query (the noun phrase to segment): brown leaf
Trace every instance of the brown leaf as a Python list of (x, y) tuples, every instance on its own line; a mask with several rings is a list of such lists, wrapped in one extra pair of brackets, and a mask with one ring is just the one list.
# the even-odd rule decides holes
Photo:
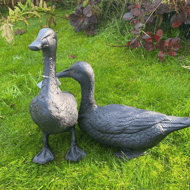
[(56, 20), (54, 16), (53, 18), (53, 22), (56, 27)]
[(18, 29), (14, 32), (16, 36), (17, 35), (23, 35), (21, 34), (25, 33), (26, 29), (25, 31), (25, 27), (24, 29), (20, 29), (22, 30)]
[(68, 20), (69, 19), (69, 15), (67, 14), (65, 14), (65, 18)]
[(69, 55), (70, 56), (68, 57), (73, 59), (77, 56), (73, 55)]
[(9, 106), (12, 107), (16, 105), (14, 103)]
[(47, 27), (49, 26), (45, 25), (40, 26), (43, 28), (49, 28)]
[(50, 28), (53, 21), (53, 17), (51, 15), (48, 22), (48, 27)]

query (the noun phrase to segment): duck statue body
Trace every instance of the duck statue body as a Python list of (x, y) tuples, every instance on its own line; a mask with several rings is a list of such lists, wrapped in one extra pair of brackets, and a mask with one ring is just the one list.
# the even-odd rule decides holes
[(163, 114), (127, 106), (115, 104), (104, 106), (97, 106), (94, 97), (94, 84), (95, 86), (94, 73), (92, 67), (88, 63), (80, 61), (82, 62), (77, 62), (72, 65), (64, 71), (57, 73), (58, 78), (66, 77), (70, 77), (74, 79), (79, 82), (81, 86), (82, 98), (79, 112), (79, 116), (78, 123), (81, 130), (83, 131), (94, 140), (100, 143), (111, 146), (118, 147), (119, 151), (114, 154), (122, 159), (131, 159), (143, 155), (146, 149), (150, 148), (156, 145), (170, 133), (190, 126), (190, 118), (184, 118), (171, 116), (167, 116)]
[(44, 72), (41, 91), (32, 101), (30, 105), (30, 113), (34, 122), (42, 129), (43, 137), (43, 150), (34, 157), (33, 161), (40, 164), (44, 164), (50, 161), (55, 159), (50, 149), (48, 142), (48, 135), (65, 132), (71, 132), (72, 140), (70, 149), (66, 156), (66, 160), (78, 161), (79, 160), (86, 155), (79, 147), (78, 149), (75, 139), (75, 124), (78, 118), (77, 103), (75, 97), (71, 93), (67, 92), (62, 92), (58, 86), (58, 83), (56, 77), (56, 55), (57, 41), (57, 37), (55, 33), (51, 28), (45, 28), (40, 30), (37, 38), (33, 43), (29, 45), (29, 49), (35, 51), (42, 50), (43, 54), (44, 62)]

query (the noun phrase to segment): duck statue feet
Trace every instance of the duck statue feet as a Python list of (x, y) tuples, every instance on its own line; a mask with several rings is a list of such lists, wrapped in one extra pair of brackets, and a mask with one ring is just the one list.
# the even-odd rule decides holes
[(71, 132), (71, 136), (72, 140), (70, 149), (69, 150), (66, 155), (66, 160), (74, 161), (78, 161), (82, 159), (82, 158), (86, 156), (86, 154), (83, 150), (78, 147), (76, 142), (75, 135), (75, 126), (73, 126), (70, 130), (69, 132)]
[(54, 157), (51, 151), (50, 150), (48, 142), (48, 138), (49, 134), (46, 134), (44, 131), (43, 133), (43, 149), (34, 157), (33, 162), (40, 164), (44, 164), (50, 161), (54, 160)]
[(143, 150), (136, 150), (124, 149), (126, 150), (122, 150), (118, 152), (115, 152), (114, 155), (118, 157), (123, 161), (124, 160), (129, 160), (143, 155), (147, 153)]

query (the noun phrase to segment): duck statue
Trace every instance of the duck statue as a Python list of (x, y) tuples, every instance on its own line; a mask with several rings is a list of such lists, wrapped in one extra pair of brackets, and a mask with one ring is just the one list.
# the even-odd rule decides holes
[(50, 149), (48, 141), (48, 136), (51, 134), (55, 134), (65, 132), (70, 132), (72, 141), (70, 149), (66, 155), (66, 160), (77, 161), (81, 159), (86, 156), (85, 152), (78, 147), (75, 138), (75, 124), (78, 118), (77, 103), (75, 97), (71, 93), (67, 92), (62, 92), (58, 86), (58, 82), (56, 76), (56, 58), (57, 38), (56, 33), (52, 29), (48, 28), (42, 28), (39, 32), (37, 37), (35, 41), (28, 46), (30, 50), (37, 51), (42, 50), (43, 54), (44, 70), (42, 85), (40, 92), (32, 101), (30, 105), (30, 113), (33, 120), (41, 129), (43, 134), (43, 149), (34, 157), (33, 161), (40, 164), (44, 164), (50, 161), (55, 159)]
[(70, 77), (74, 79), (80, 83), (81, 88), (82, 98), (80, 107), (79, 112), (78, 124), (81, 130), (85, 132), (91, 138), (99, 143), (119, 148), (117, 153), (113, 153), (118, 157), (123, 160), (124, 159), (128, 160), (142, 155), (144, 154), (146, 149), (150, 148), (156, 145), (170, 133), (190, 126), (190, 118), (184, 118), (171, 116), (167, 116), (163, 114), (127, 106), (115, 104), (103, 106), (97, 106), (94, 98), (95, 76), (92, 67), (88, 63), (80, 61), (75, 63), (65, 70), (56, 74), (58, 78), (66, 77)]

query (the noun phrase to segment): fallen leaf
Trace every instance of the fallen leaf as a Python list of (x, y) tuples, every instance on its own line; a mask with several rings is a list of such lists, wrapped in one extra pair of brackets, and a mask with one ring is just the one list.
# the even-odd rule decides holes
[(22, 30), (18, 29), (15, 31), (14, 30), (15, 35), (21, 35), (26, 32), (25, 27), (24, 29), (20, 29)]
[(70, 56), (68, 57), (73, 59), (77, 56), (73, 55), (69, 55)]
[(9, 107), (12, 107), (16, 105), (14, 103), (10, 105), (12, 106)]
[(187, 69), (190, 69), (190, 66), (181, 66)]
[(65, 14), (65, 17), (68, 21), (69, 19), (69, 15), (67, 14)]

